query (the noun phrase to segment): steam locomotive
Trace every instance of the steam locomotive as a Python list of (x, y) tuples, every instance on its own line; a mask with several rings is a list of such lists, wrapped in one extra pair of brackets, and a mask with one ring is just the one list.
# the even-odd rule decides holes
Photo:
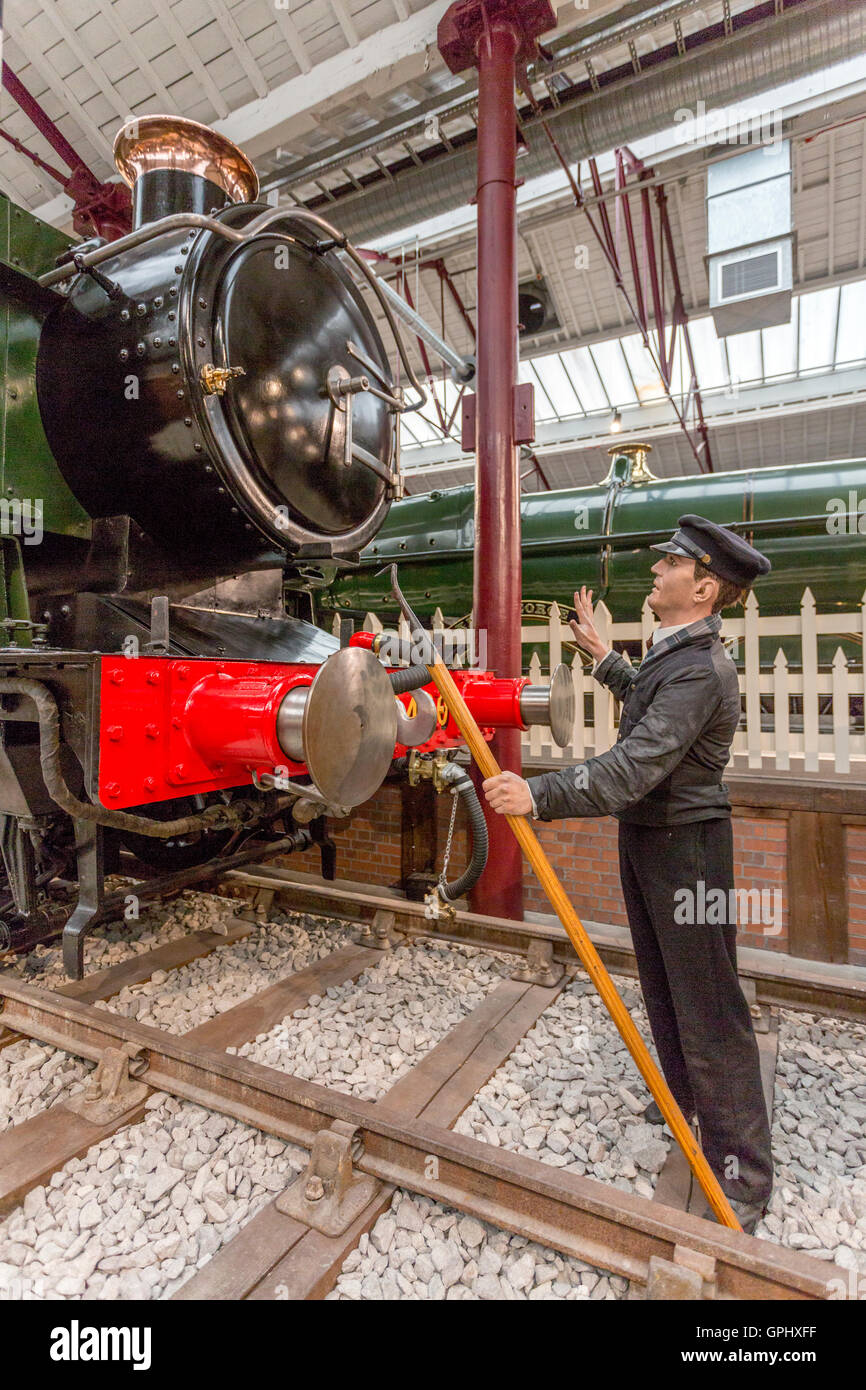
[[(115, 142), (116, 165), (132, 191), (133, 231), (113, 241), (74, 242), (6, 201), (0, 202), (4, 401), (0, 610), (0, 843), (7, 884), (0, 905), (0, 948), (18, 950), (62, 932), (65, 969), (80, 977), (86, 931), (120, 911), (104, 880), (131, 852), (151, 873), (141, 896), (157, 896), (213, 869), (320, 843), (325, 872), (334, 872), (325, 816), (361, 804), (413, 754), (440, 758), (440, 782), (466, 797), (477, 836), (471, 873), (483, 868), (483, 819), (466, 773), (443, 759), (461, 739), (412, 652), (344, 627), (339, 640), (312, 624), (301, 610), (313, 575), (357, 565), (401, 493), (398, 420), (424, 399), (387, 304), (381, 301), (411, 388), (399, 389), (360, 284), (376, 292), (375, 278), (345, 238), (317, 216), (258, 203), (255, 168), (231, 142), (192, 121), (153, 115), (124, 125)], [(543, 690), (464, 668), (455, 674), (485, 730), (549, 722), (564, 745), (573, 720), (570, 680)], [(261, 601), (273, 577), (291, 605)], [(230, 595), (215, 583), (239, 575)]]

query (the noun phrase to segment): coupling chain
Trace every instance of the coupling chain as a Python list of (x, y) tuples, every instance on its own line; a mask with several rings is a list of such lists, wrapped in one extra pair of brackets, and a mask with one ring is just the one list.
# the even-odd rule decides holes
[(456, 788), (451, 791), (452, 799), (452, 809), (444, 856), (443, 864), (439, 879), (439, 886), (444, 887), (447, 880), (447, 872), (449, 863), (458, 806), (458, 793)]

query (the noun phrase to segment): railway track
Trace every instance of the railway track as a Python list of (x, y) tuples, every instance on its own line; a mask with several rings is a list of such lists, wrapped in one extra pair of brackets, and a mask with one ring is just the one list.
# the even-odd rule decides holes
[[(455, 1132), (453, 1125), (576, 973), (551, 927), (495, 922), (461, 913), (438, 934), (515, 953), (518, 978), (504, 978), (377, 1101), (364, 1100), (226, 1051), (251, 1043), (315, 997), (359, 979), (392, 946), (397, 926), (410, 928), (405, 940), (420, 948), (431, 929), (416, 905), (291, 876), (281, 869), (230, 874), (233, 890), (250, 895), (219, 931), (190, 933), (72, 984), (52, 989), (0, 975), (0, 1046), (31, 1037), (98, 1064), (82, 1097), (53, 1106), (0, 1134), (0, 1214), (9, 1212), (71, 1161), (143, 1117), (157, 1095), (175, 1096), (299, 1146), (309, 1154), (306, 1171), (264, 1207), (173, 1296), (178, 1299), (322, 1298), (332, 1289), (347, 1255), (388, 1207), (396, 1188), (426, 1197), (626, 1279), (652, 1298), (826, 1299), (838, 1296), (838, 1267), (778, 1245), (724, 1229), (685, 1210), (683, 1175), (672, 1153), (651, 1200)], [(276, 898), (291, 911), (329, 911), (370, 924), (359, 940), (280, 980), (180, 1036), (98, 1007), (127, 987), (244, 939)], [(759, 974), (754, 1006), (770, 1015), (761, 1043), (771, 1084), (774, 1035), (772, 1012), (778, 992), (812, 990), (825, 1001), (834, 993), (842, 1017), (862, 1017), (863, 981), (855, 974), (807, 982), (789, 971)]]
[[(402, 893), (348, 881), (331, 882), (297, 870), (272, 866), (228, 872), (221, 882), (251, 898), (253, 906), (284, 900), (295, 910), (322, 913), (340, 920), (369, 926), (379, 914), (388, 914), (394, 929), (411, 937), (435, 932), (436, 938), (527, 956), (531, 969), (557, 971), (574, 965), (575, 954), (561, 925), (553, 918), (517, 922), (457, 910), (451, 918), (432, 924), (426, 919), (423, 904), (408, 900)], [(866, 1021), (866, 967), (806, 960), (774, 951), (738, 948), (739, 974), (756, 1016), (772, 1007), (803, 1009), (858, 1022)], [(637, 977), (635, 959), (627, 929), (589, 922), (585, 925), (608, 970)]]

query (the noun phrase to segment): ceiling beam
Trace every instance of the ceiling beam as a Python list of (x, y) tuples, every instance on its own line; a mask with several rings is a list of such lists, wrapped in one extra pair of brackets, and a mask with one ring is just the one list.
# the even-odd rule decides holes
[(345, 0), (330, 0), (331, 7), (337, 19), (346, 41), (350, 47), (355, 47), (359, 41), (359, 35)]
[(234, 17), (229, 10), (224, 0), (211, 0), (215, 17), (229, 44), (232, 52), (237, 58), (259, 98), (265, 97), (268, 90), (268, 85)]
[(43, 13), (97, 87), (108, 103), (113, 106), (121, 121), (125, 121), (129, 114), (129, 106), (107, 75), (79, 37), (74, 27), (69, 24), (56, 4), (44, 7)]
[(166, 111), (170, 112), (175, 105), (172, 97), (152, 62), (148, 59), (141, 45), (125, 23), (117, 7), (110, 3), (105, 6), (102, 13), (124, 47), (137, 64), (141, 72), (145, 74), (152, 85), (154, 97), (158, 99)]
[[(8, 16), (6, 23), (6, 37), (14, 42), (41, 83), (41, 93), (48, 92), (61, 100), (66, 105), (67, 115), (63, 120), (72, 122), (89, 142), (91, 154), (103, 160), (111, 161), (111, 142), (107, 138), (51, 62), (38, 51), (23, 27), (19, 28)], [(29, 78), (21, 65), (16, 64), (10, 55), (10, 64), (37, 98), (39, 94), (36, 83)], [(67, 129), (66, 133), (71, 143), (75, 143), (74, 133)], [(76, 146), (84, 158), (86, 153)]]
[(313, 64), (306, 46), (298, 28), (288, 11), (289, 0), (275, 0), (274, 13), (277, 25), (302, 74), (310, 72)]
[(241, 147), (252, 158), (271, 152), (280, 144), (290, 149), (293, 136), (311, 126), (309, 114), (319, 107), (345, 101), (354, 89), (362, 89), (369, 96), (399, 86), (404, 77), (422, 72), (427, 49), (435, 46), (438, 21), (448, 8), (449, 0), (435, 0), (421, 11), (389, 26), (355, 46), (317, 64), (310, 70), (287, 80), (263, 98), (247, 104), (219, 121), (217, 128)]
[(150, 0), (160, 19), (164, 24), (172, 41), (182, 54), (192, 75), (200, 82), (214, 109), (220, 118), (228, 117), (229, 109), (222, 94), (199, 57), (188, 36), (175, 17), (169, 0)]

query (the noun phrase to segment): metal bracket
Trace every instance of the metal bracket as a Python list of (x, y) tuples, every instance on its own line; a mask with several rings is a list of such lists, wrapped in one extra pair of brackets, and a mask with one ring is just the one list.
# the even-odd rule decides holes
[(455, 905), (439, 897), (438, 884), (424, 896), (424, 916), (426, 920), (436, 924), (440, 922), (448, 924), (454, 921), (456, 916), (456, 910)]
[(716, 1294), (716, 1265), (713, 1257), (680, 1245), (675, 1245), (672, 1262), (657, 1256), (650, 1256), (646, 1299), (654, 1301), (680, 1301), (713, 1300)]
[(47, 645), (48, 622), (36, 622), (29, 619), (13, 618), (4, 618), (0, 624), (8, 640), (1, 645), (11, 648), (17, 647), (16, 634), (30, 635), (32, 645), (36, 647), (43, 647)]
[(118, 1120), (137, 1109), (149, 1094), (150, 1088), (145, 1084), (131, 1079), (147, 1067), (146, 1059), (140, 1056), (141, 1048), (131, 1044), (121, 1048), (109, 1047), (104, 1049), (95, 1071), (90, 1077), (82, 1094), (67, 1102), (67, 1108), (93, 1124), (101, 1126)]
[(511, 979), (553, 988), (565, 974), (565, 967), (554, 964), (553, 942), (534, 938), (529, 944), (526, 963), (512, 972)]
[(434, 789), (438, 792), (445, 790), (449, 785), (443, 775), (446, 768), (450, 763), (447, 753), (443, 751), (432, 756), (421, 754), (415, 748), (409, 754), (408, 777), (410, 786), (418, 786), (422, 780), (430, 779), (433, 783)]
[(518, 444), (529, 444), (535, 440), (535, 422), (534, 387), (532, 383), (520, 383), (513, 386), (512, 406), (514, 442)]
[(154, 655), (168, 655), (170, 651), (170, 605), (168, 595), (154, 596), (151, 600), (150, 631), (150, 640), (144, 644), (144, 649)]
[(285, 792), (296, 795), (308, 804), (314, 797), (323, 810), (338, 819), (346, 818), (353, 808), (345, 807), (330, 803), (311, 778), (310, 784), (305, 786), (281, 775), (253, 770), (251, 774), (251, 781), (256, 790), (265, 793), (272, 791)]
[(234, 912), (227, 915), (223, 922), (217, 924), (213, 930), (218, 934), (227, 934), (231, 927), (240, 923), (250, 923), (254, 925), (260, 925), (264, 922), (266, 915), (272, 904), (276, 889), (258, 888), (252, 898), (247, 900), (245, 906)]
[(757, 998), (757, 988), (755, 979), (750, 977), (741, 977), (740, 984), (744, 995), (748, 1004), (754, 1027), (755, 1033), (768, 1033), (770, 1029), (770, 1006), (759, 1002)]
[(386, 401), (392, 410), (401, 410), (401, 401), (371, 385), (368, 376), (351, 377), (345, 368), (338, 364), (330, 368), (326, 380), (326, 391), (335, 409), (345, 415), (342, 460), (344, 466), (348, 468), (355, 462), (361, 463), (382, 478), (392, 490), (399, 490), (401, 483), (399, 471), (394, 471), (353, 439), (353, 399), (355, 394), (368, 392)]
[(376, 911), (372, 924), (364, 923), (356, 938), (357, 944), (373, 949), (386, 951), (402, 944), (406, 940), (405, 936), (394, 929), (395, 913), (383, 910)]
[(329, 1128), (319, 1130), (313, 1142), (309, 1162), (305, 1172), (278, 1197), (275, 1204), (277, 1210), (328, 1236), (337, 1236), (344, 1232), (378, 1193), (382, 1185), (374, 1178), (357, 1174), (353, 1168), (353, 1160), (360, 1156), (362, 1145), (356, 1127), (344, 1121), (334, 1121)]

